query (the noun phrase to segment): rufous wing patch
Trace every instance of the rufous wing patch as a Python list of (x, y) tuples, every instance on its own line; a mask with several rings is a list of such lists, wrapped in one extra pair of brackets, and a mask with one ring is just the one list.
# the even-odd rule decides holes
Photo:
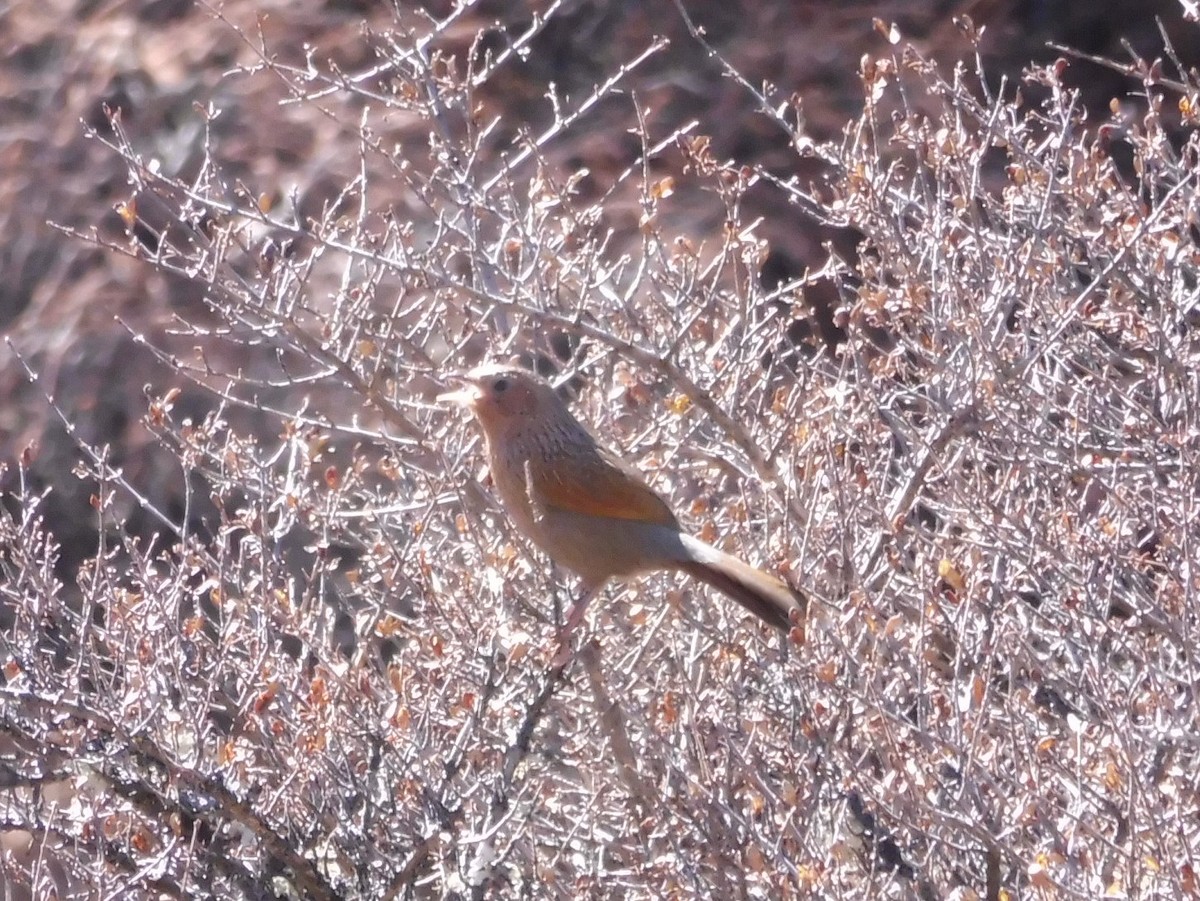
[(611, 453), (596, 447), (585, 454), (560, 457), (553, 461), (533, 460), (527, 471), (527, 479), (536, 483), (529, 486), (530, 492), (544, 508), (615, 519), (674, 526), (678, 523), (670, 508), (645, 481), (638, 472)]

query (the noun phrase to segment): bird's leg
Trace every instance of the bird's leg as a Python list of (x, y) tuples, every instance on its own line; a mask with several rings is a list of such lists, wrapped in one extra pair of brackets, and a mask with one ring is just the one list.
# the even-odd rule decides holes
[(565, 665), (572, 657), (571, 635), (583, 619), (588, 605), (592, 599), (599, 591), (603, 584), (598, 585), (585, 585), (583, 591), (577, 600), (571, 605), (565, 622), (558, 634), (558, 649), (550, 665), (557, 667)]
[(571, 606), (565, 623), (560, 633), (561, 639), (567, 639), (583, 619), (588, 605), (592, 599), (599, 591), (599, 586), (590, 586), (585, 588), (579, 597)]

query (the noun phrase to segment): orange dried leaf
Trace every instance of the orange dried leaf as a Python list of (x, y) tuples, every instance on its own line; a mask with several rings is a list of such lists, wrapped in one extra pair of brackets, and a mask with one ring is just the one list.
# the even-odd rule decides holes
[(656, 200), (663, 199), (670, 196), (674, 193), (675, 185), (675, 180), (672, 176), (667, 176), (654, 184), (650, 190), (650, 196)]
[(662, 696), (660, 707), (663, 721), (665, 725), (672, 726), (678, 721), (678, 695), (673, 691), (668, 691)]
[(965, 590), (965, 582), (963, 576), (959, 570), (950, 560), (943, 558), (938, 565), (938, 574), (940, 578), (956, 592), (961, 592)]
[(397, 728), (403, 730), (407, 730), (411, 727), (412, 719), (412, 715), (410, 709), (406, 706), (401, 706), (391, 718), (392, 725)]
[(312, 680), (310, 686), (310, 702), (315, 706), (319, 708), (323, 708), (327, 706), (329, 701), (327, 684), (325, 679), (321, 676), (315, 676)]
[(254, 712), (260, 714), (268, 708), (277, 696), (281, 684), (276, 680), (272, 680), (263, 691), (259, 694), (254, 703)]
[(375, 630), (377, 635), (385, 638), (390, 637), (403, 630), (404, 624), (402, 620), (395, 616), (390, 614), (384, 616), (377, 625)]
[(137, 220), (137, 214), (136, 201), (132, 199), (128, 201), (119, 203), (115, 206), (115, 210), (127, 228), (132, 228), (135, 224)]
[(691, 408), (692, 402), (686, 395), (677, 395), (668, 402), (668, 409), (676, 415), (681, 415)]

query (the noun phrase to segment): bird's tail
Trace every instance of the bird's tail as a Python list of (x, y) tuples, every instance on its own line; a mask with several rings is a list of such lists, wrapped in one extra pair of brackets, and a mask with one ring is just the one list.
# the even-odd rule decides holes
[(683, 571), (721, 591), (771, 626), (786, 631), (792, 626), (791, 611), (797, 611), (799, 624), (806, 616), (808, 601), (805, 596), (782, 581), (708, 545), (700, 540), (685, 534), (681, 537), (690, 558), (679, 565)]

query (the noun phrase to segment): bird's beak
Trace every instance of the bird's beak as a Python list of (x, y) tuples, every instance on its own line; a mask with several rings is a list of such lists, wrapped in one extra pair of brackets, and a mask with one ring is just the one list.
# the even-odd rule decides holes
[(470, 408), (474, 407), (479, 398), (480, 394), (478, 387), (469, 376), (463, 373), (449, 373), (444, 376), (444, 381), (460, 385), (456, 389), (437, 395), (437, 401), (444, 403), (453, 403)]

